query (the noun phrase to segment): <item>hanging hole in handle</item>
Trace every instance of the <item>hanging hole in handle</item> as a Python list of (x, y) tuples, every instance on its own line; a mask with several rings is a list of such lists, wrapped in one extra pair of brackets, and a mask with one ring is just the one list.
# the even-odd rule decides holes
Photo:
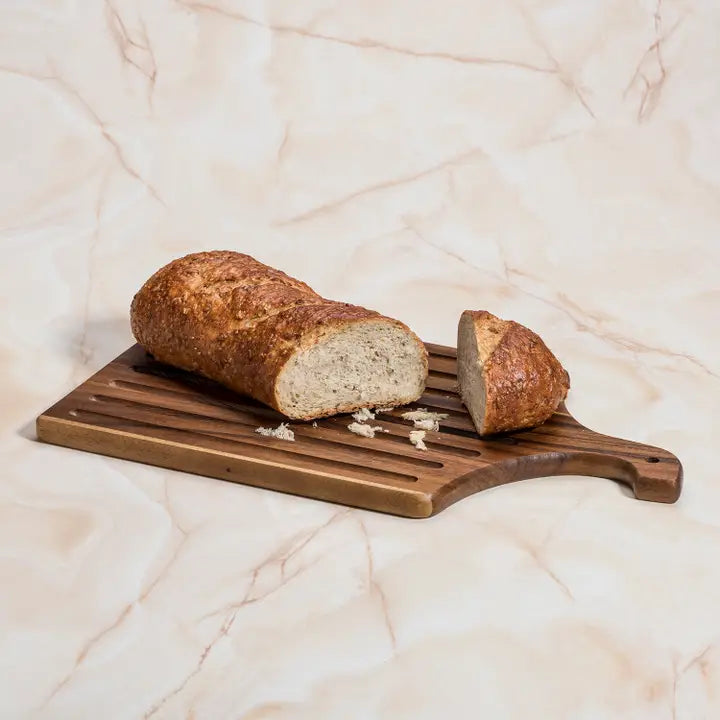
[(646, 458), (646, 462), (651, 463), (659, 463), (660, 461), (661, 460), (657, 457), (651, 456), (653, 457), (650, 457)]

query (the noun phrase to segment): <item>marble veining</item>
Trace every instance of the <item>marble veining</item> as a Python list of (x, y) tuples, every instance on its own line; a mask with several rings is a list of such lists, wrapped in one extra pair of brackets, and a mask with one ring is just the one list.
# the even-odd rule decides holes
[[(5, 259), (0, 265), (0, 455), (0, 718), (314, 720), (321, 718), (513, 718), (693, 720), (720, 717), (720, 489), (715, 472), (719, 397), (720, 234), (720, 9), (710, 0), (434, 2), (205, 0), (29, 0), (0, 6), (0, 243)], [(480, 307), (537, 329), (571, 372), (570, 411), (592, 429), (669, 448), (685, 465), (685, 493), (675, 507), (641, 503), (607, 480), (569, 477), (527, 481), (473, 496), (427, 521), (409, 521), (37, 444), (34, 417), (131, 344), (127, 307), (134, 292), (156, 267), (188, 251), (215, 248), (239, 249), (302, 278), (326, 296), (364, 304), (401, 318), (427, 340), (452, 344), (460, 311)]]

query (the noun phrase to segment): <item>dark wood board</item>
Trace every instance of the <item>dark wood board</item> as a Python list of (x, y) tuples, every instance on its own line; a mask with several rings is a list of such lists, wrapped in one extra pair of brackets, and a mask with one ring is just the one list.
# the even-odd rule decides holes
[[(370, 421), (388, 430), (369, 440), (350, 433), (346, 427), (353, 420), (348, 414), (311, 423), (291, 422), (296, 442), (264, 437), (254, 432), (258, 426), (276, 426), (285, 418), (276, 411), (200, 377), (157, 363), (136, 344), (36, 419), (38, 438), (45, 442), (270, 489), (410, 517), (428, 517), (472, 493), (517, 480), (556, 475), (589, 475), (610, 478), (629, 485), (638, 499), (669, 503), (677, 501), (682, 487), (682, 466), (676, 457), (666, 450), (595, 433), (574, 420), (564, 406), (539, 428), (481, 440), (457, 394), (455, 349), (429, 344), (430, 372), (425, 393), (417, 403)], [(419, 407), (450, 414), (438, 431), (426, 433), (427, 451), (417, 450), (408, 440), (412, 424), (400, 418), (401, 412)]]

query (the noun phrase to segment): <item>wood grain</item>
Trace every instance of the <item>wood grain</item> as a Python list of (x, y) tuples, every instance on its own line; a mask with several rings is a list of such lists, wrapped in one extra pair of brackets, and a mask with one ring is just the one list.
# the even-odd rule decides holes
[(349, 433), (350, 416), (337, 416), (312, 423), (292, 422), (295, 443), (261, 436), (254, 431), (259, 426), (276, 426), (285, 419), (279, 413), (253, 400), (234, 393), (206, 379), (157, 363), (136, 344), (36, 419), (38, 438), (45, 442), (280, 491), (410, 517), (428, 517), (472, 493), (518, 480), (555, 475), (591, 475), (614, 479), (629, 486), (639, 499), (670, 503), (679, 499), (682, 483), (682, 466), (676, 457), (666, 450), (598, 434), (579, 424), (563, 407), (547, 422), (538, 428), (481, 440), (456, 392), (455, 349), (429, 344), (430, 372), (424, 396), (409, 408), (423, 407), (450, 415), (438, 431), (426, 434), (427, 453), (413, 448), (407, 437), (413, 425), (399, 417), (407, 408), (380, 415), (372, 423), (388, 430), (369, 440)]

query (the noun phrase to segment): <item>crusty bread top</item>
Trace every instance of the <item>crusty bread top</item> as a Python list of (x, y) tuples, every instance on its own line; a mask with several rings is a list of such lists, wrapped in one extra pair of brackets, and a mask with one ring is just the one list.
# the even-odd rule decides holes
[(463, 316), (469, 315), (473, 321), (480, 360), (483, 364), (482, 373), (485, 381), (486, 399), (484, 435), (539, 425), (549, 418), (566, 396), (570, 386), (569, 376), (560, 363), (538, 335), (526, 327), (516, 322), (503, 320), (486, 311), (464, 311)]
[(412, 333), (403, 323), (362, 307), (324, 299), (305, 284), (244, 254), (231, 251), (212, 251), (191, 254), (173, 261), (156, 272), (135, 295), (131, 309), (132, 330), (137, 340), (160, 361), (203, 374), (277, 408), (275, 381), (284, 365), (295, 352), (313, 345), (328, 330), (360, 321), (376, 319), (380, 322), (394, 324)]

